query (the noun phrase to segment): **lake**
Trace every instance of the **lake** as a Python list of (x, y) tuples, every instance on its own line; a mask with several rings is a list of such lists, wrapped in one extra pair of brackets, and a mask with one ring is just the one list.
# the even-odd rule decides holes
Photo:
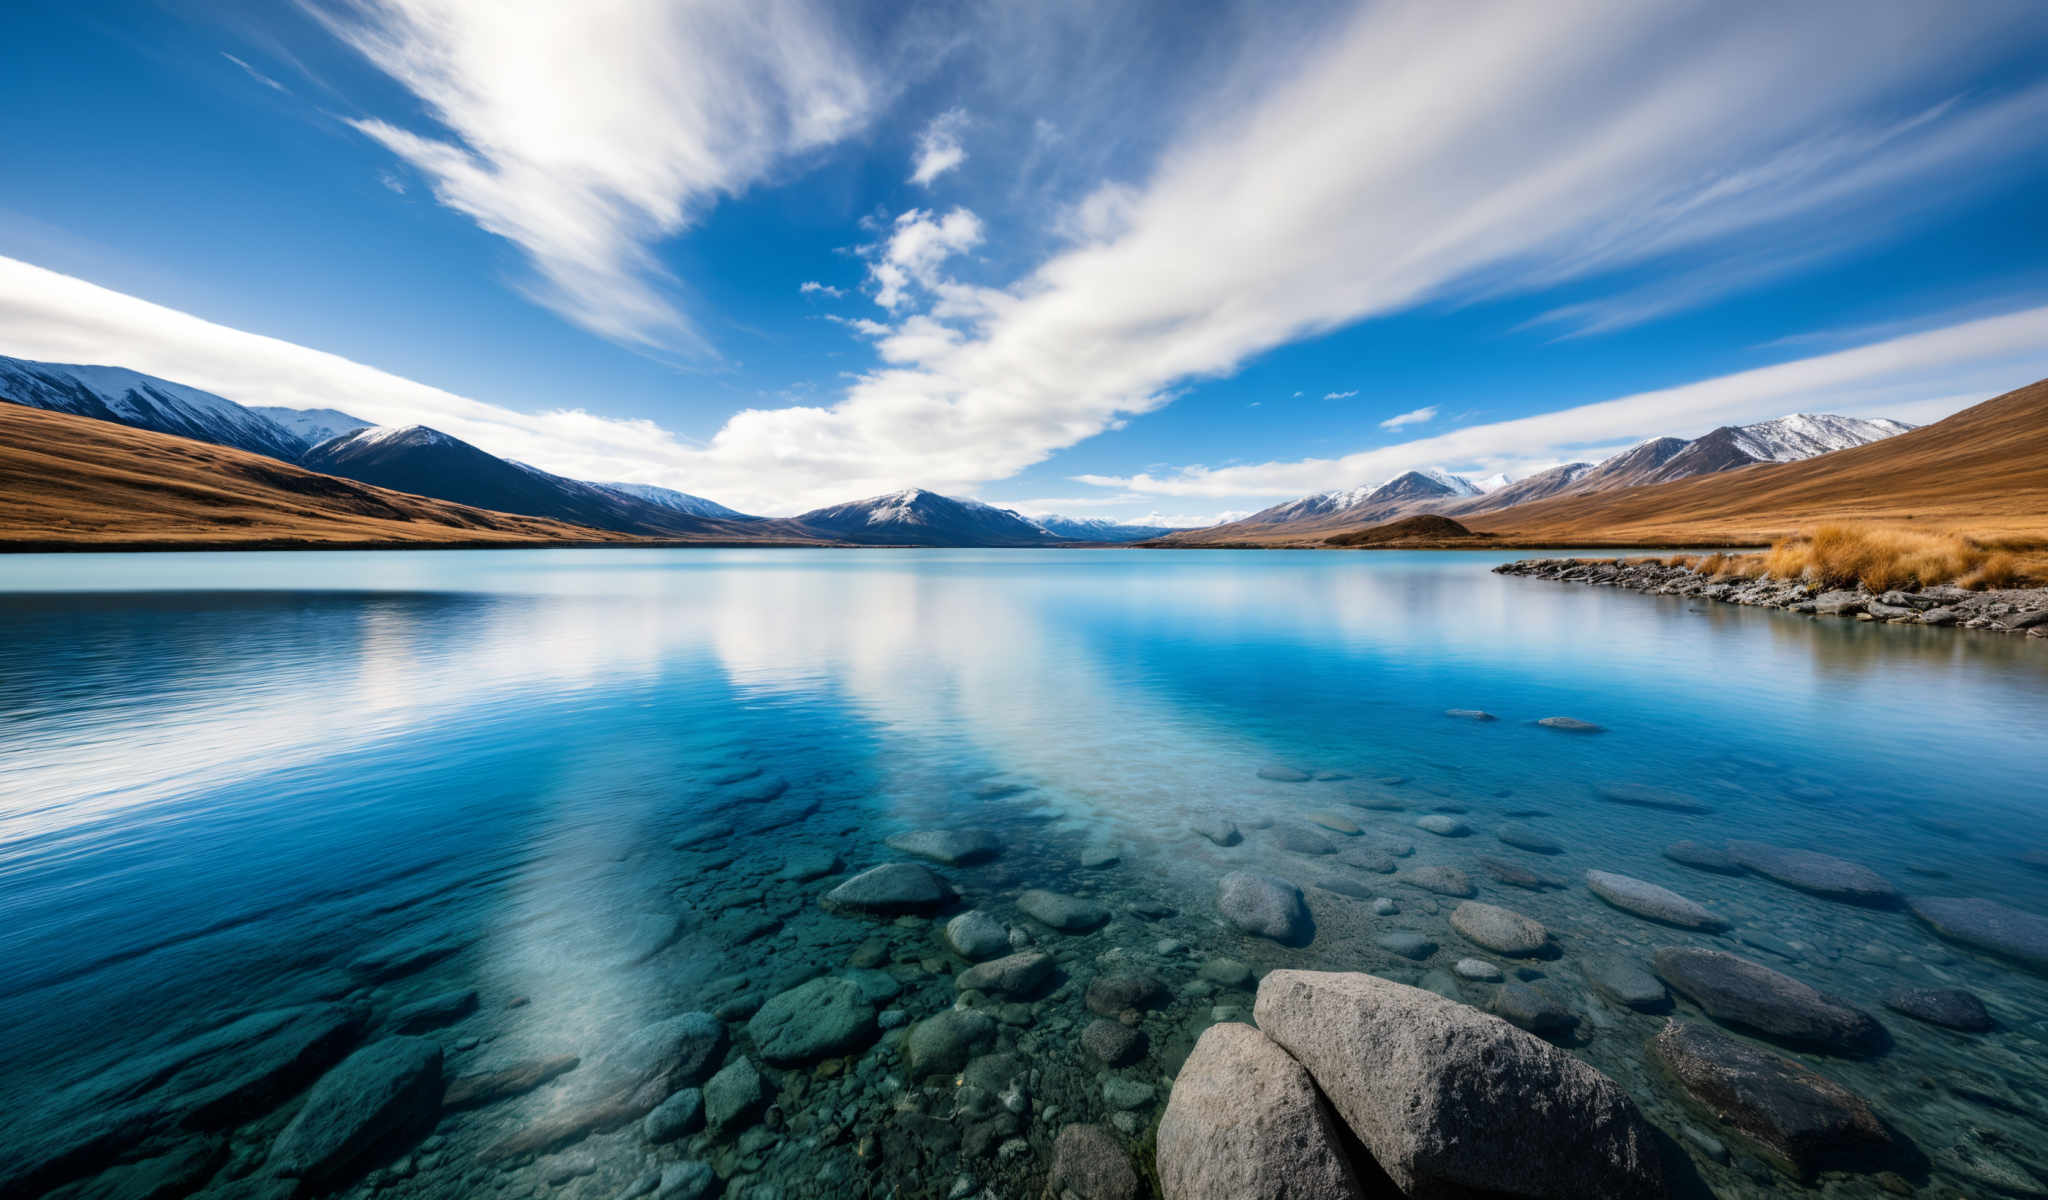
[[(1250, 1016), (1249, 966), (1368, 971), (1489, 1006), (1502, 984), (1452, 972), (1468, 957), (1533, 986), (1559, 1010), (1547, 1035), (1617, 1079), (1719, 1195), (1778, 1195), (1797, 1186), (1679, 1098), (1643, 1055), (1666, 1015), (1632, 1009), (1591, 984), (1592, 965), (1693, 945), (1737, 952), (1877, 1016), (1890, 1045), (1873, 1058), (1768, 1043), (1861, 1095), (1910, 1150), (1894, 1168), (1941, 1193), (2040, 1192), (2048, 1156), (2048, 978), (1942, 938), (1897, 905), (1841, 902), (1743, 869), (1704, 870), (1664, 855), (1668, 844), (1743, 839), (1851, 859), (1910, 895), (1985, 897), (2048, 914), (2048, 654), (2038, 640), (1827, 620), (1490, 575), (1501, 554), (1317, 552), (572, 550), (0, 557), (0, 931), (0, 1178), (30, 1192), (132, 1161), (109, 1179), (256, 1189), (305, 1088), (346, 1051), (399, 1034), (434, 1042), (456, 1087), (321, 1181), (398, 1196), (708, 1194), (715, 1173), (730, 1195), (1038, 1196), (1060, 1126), (1103, 1124), (1143, 1161), (1175, 1070), (1204, 1026)], [(948, 919), (974, 908), (995, 951), (1049, 950), (1058, 969), (1035, 988), (967, 996), (973, 1017), (904, 1033), (956, 1003)], [(1288, 946), (1220, 921), (1218, 879), (1242, 869), (1301, 886), (1314, 934)], [(1426, 867), (1547, 926), (1558, 954), (1522, 961), (1487, 952), (1450, 928), (1457, 887)], [(1604, 903), (1582, 880), (1594, 868), (1668, 886), (1732, 923), (1723, 933), (1660, 926)], [(820, 900), (859, 870), (920, 861), (958, 898), (874, 914)], [(1997, 1028), (1960, 1034), (1884, 1007), (1897, 987), (1964, 987), (1982, 997)], [(1086, 988), (1100, 976), (1154, 977), (1163, 988), (1131, 999), (1114, 1067), (1101, 1060)], [(922, 859), (884, 840), (931, 829), (983, 833)], [(704, 1116), (659, 1099), (720, 1069)], [(1887, 1195), (1876, 1174), (1831, 1176), (1833, 1195)], [(1598, 724), (1597, 734), (1535, 725), (1558, 715)]]

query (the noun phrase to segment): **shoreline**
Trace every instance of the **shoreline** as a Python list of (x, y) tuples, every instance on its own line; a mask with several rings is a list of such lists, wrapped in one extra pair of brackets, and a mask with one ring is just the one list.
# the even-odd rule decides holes
[(2048, 587), (1974, 591), (1952, 586), (1873, 593), (1863, 587), (1831, 590), (1800, 582), (1761, 578), (1704, 575), (1688, 567), (1617, 559), (1545, 558), (1519, 560), (1495, 566), (1493, 574), (1599, 586), (1778, 610), (1801, 615), (1838, 617), (1867, 622), (1976, 630), (2048, 639)]

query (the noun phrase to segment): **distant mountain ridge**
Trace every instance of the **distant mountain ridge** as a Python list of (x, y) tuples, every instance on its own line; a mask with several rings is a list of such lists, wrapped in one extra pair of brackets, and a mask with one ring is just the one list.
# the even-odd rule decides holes
[(1052, 515), (1031, 518), (1038, 526), (1060, 537), (1084, 542), (1123, 543), (1142, 541), (1165, 536), (1185, 527), (1161, 526), (1123, 523), (1106, 518), (1079, 518)]
[(798, 524), (852, 542), (869, 545), (1022, 547), (1060, 544), (1068, 540), (1018, 513), (981, 502), (944, 496), (916, 486), (900, 491), (809, 511), (794, 518)]
[(1407, 516), (1430, 513), (1466, 518), (1556, 497), (1587, 494), (1680, 480), (1768, 462), (1793, 462), (1878, 441), (1915, 428), (1901, 421), (1822, 414), (1794, 414), (1748, 425), (1720, 427), (1696, 439), (1665, 437), (1650, 439), (1602, 461), (1565, 463), (1522, 479), (1487, 488), (1461, 476), (1434, 469), (1408, 471), (1383, 484), (1319, 493), (1269, 508), (1237, 522), (1165, 537), (1166, 544), (1194, 544), (1311, 536), (1375, 525)]
[(0, 398), (30, 407), (75, 414), (157, 432), (167, 433), (294, 462), (313, 442), (263, 414), (202, 390), (119, 367), (36, 362), (0, 356)]

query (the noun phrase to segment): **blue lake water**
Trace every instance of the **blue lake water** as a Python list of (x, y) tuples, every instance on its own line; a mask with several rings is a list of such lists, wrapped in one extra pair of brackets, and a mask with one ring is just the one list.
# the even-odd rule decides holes
[[(1920, 1157), (1913, 1181), (1943, 1194), (2040, 1194), (2048, 1149), (2048, 979), (1941, 939), (1903, 910), (1841, 904), (1754, 875), (1701, 872), (1662, 855), (1672, 841), (1742, 838), (1825, 852), (1871, 867), (1909, 895), (1982, 896), (2048, 915), (2048, 652), (2038, 640), (1860, 624), (1490, 575), (1492, 555), (1307, 552), (558, 551), (0, 557), (0, 1148), (0, 1177), (32, 1192), (138, 1160), (218, 1195), (255, 1185), (306, 1084), (342, 1049), (386, 1035), (408, 1004), (474, 989), (422, 1027), (453, 1079), (576, 1055), (576, 1068), (395, 1135), (322, 1186), (406, 1195), (622, 1196), (678, 1162), (704, 1162), (733, 1195), (1038, 1196), (1059, 1126), (1103, 1123), (1142, 1160), (1177, 1064), (1206, 1024), (1249, 1014), (1251, 991), (1202, 972), (1209, 961), (1370, 971), (1487, 1005), (1496, 987), (1449, 974), (1457, 959), (1489, 956), (1449, 928), (1454, 898), (1409, 883), (1419, 866), (1463, 869), (1480, 898), (1541, 920), (1563, 954), (1522, 965), (1577, 1021), (1556, 1039), (1618, 1079), (1719, 1195), (1798, 1191), (1654, 1075), (1642, 1047), (1666, 1019), (1609, 1002), (1586, 984), (1587, 961), (1688, 944), (1738, 951), (1879, 1016), (1893, 1045), (1870, 1061), (1777, 1046), (1859, 1093)], [(576, 1119), (613, 1047), (677, 1013), (717, 1012), (733, 1038), (718, 1058), (755, 1060), (746, 1015), (813, 976), (861, 972), (858, 1043), (765, 1073), (763, 1101), (722, 1130), (651, 1142), (636, 1110), (518, 1151), (521, 1131)], [(1061, 963), (1044, 995), (988, 1007), (994, 1030), (971, 1048), (1022, 1100), (970, 1106), (961, 1077), (915, 1078), (897, 1029), (953, 1006), (959, 959), (938, 932), (963, 908), (980, 908)], [(992, 830), (1001, 852), (976, 865), (929, 864), (960, 896), (939, 914), (880, 919), (824, 909), (818, 898), (857, 870), (906, 859), (883, 839), (929, 827)], [(1141, 968), (1171, 992), (1139, 1020), (1148, 1046), (1137, 1062), (1110, 1069), (1082, 1050), (1083, 988), (1097, 974)], [(1216, 880), (1241, 868), (1303, 887), (1316, 935), (1290, 948), (1219, 922)], [(1734, 922), (1720, 935), (1656, 926), (1601, 903), (1580, 880), (1593, 867), (1675, 888)], [(1942, 1030), (1883, 1008), (1897, 986), (1963, 986), (1983, 997), (1998, 1026), (1983, 1036)], [(346, 1013), (341, 1032), (282, 1067), (255, 1014)], [(1092, 898), (1112, 914), (1098, 929), (1063, 933), (1021, 914), (1016, 897), (1031, 887)], [(188, 1092), (245, 1061), (264, 1078), (230, 1116), (194, 1117)], [(1563, 852), (1531, 855), (1493, 836), (1510, 821), (1554, 837)], [(1560, 886), (1508, 886), (1481, 859), (1508, 861)], [(1831, 1195), (1885, 1195), (1874, 1174), (1826, 1178)], [(1244, 839), (1219, 847), (1189, 827), (1221, 813)], [(1438, 943), (1419, 961), (1380, 946), (1395, 931)], [(1394, 874), (1356, 866), (1365, 844), (1399, 857)], [(1534, 725), (1552, 715), (1600, 724), (1589, 736)], [(1443, 838), (1415, 826), (1434, 812), (1471, 830)], [(1328, 778), (1267, 779), (1276, 763)]]

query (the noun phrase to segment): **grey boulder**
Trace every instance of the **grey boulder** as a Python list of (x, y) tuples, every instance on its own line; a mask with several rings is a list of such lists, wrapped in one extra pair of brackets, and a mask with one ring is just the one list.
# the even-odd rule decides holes
[(845, 1054), (863, 1047), (878, 1034), (877, 1008), (857, 980), (846, 978), (817, 978), (772, 997), (748, 1020), (747, 1031), (761, 1057), (778, 1066), (796, 1065)]
[(1048, 1193), (1054, 1196), (1069, 1192), (1080, 1200), (1135, 1200), (1139, 1193), (1139, 1182), (1128, 1155), (1108, 1130), (1096, 1125), (1072, 1124), (1061, 1129), (1055, 1140), (1052, 1163), (1048, 1179)]
[(1313, 925), (1300, 889), (1286, 880), (1240, 871), (1228, 874), (1219, 882), (1217, 906), (1222, 916), (1239, 930), (1290, 945), (1304, 944), (1313, 938)]
[(1001, 844), (994, 834), (986, 830), (965, 829), (961, 830), (922, 830), (896, 834), (887, 839), (885, 844), (899, 852), (953, 866), (967, 865), (992, 859), (1000, 852)]
[(1727, 843), (1727, 854), (1738, 866), (1782, 884), (1820, 896), (1846, 902), (1879, 907), (1894, 905), (1900, 896), (1891, 883), (1867, 867), (1825, 854), (1744, 840), (1732, 840)]
[(1550, 935), (1542, 924), (1510, 909), (1474, 901), (1466, 901), (1457, 906), (1450, 918), (1451, 926), (1467, 940), (1498, 953), (1511, 956), (1528, 956), (1542, 953), (1551, 946)]
[(1353, 1200), (1364, 1195), (1343, 1150), (1340, 1131), (1305, 1069), (1265, 1035), (1248, 1025), (1228, 1023), (1212, 1026), (1202, 1034), (1175, 1081), (1156, 1134), (1156, 1161), (1163, 1200)]
[(1941, 937), (2024, 965), (2038, 972), (2048, 973), (2048, 919), (1988, 899), (1919, 897), (1910, 901), (1911, 912)]
[(829, 911), (881, 915), (897, 915), (933, 911), (952, 899), (952, 889), (942, 880), (924, 867), (907, 863), (890, 863), (864, 871), (838, 885), (821, 899), (821, 905)]
[(1110, 916), (1109, 908), (1095, 901), (1040, 889), (1031, 889), (1020, 895), (1016, 903), (1020, 911), (1048, 926), (1066, 932), (1084, 932), (1106, 923)]
[(1034, 992), (1053, 975), (1055, 963), (1051, 955), (1040, 951), (1024, 951), (978, 964), (955, 976), (955, 987), (960, 990), (974, 990), (1008, 996), (1021, 996)]
[(1669, 946), (1654, 953), (1654, 970), (1665, 983), (1719, 1021), (1760, 1033), (1790, 1044), (1850, 1057), (1870, 1056), (1883, 1048), (1887, 1040), (1882, 1026), (1869, 1014), (1823, 994), (1803, 982), (1728, 952)]
[(945, 939), (949, 947), (962, 957), (972, 961), (986, 960), (1003, 954), (1010, 949), (1008, 930), (1001, 922), (988, 913), (980, 910), (972, 910), (954, 917), (945, 925)]
[(1638, 879), (1602, 870), (1587, 870), (1585, 881), (1594, 894), (1613, 907), (1650, 921), (1689, 929), (1717, 931), (1728, 928), (1728, 922), (1695, 902), (1669, 889)]
[(1980, 998), (1967, 990), (1952, 988), (1898, 988), (1887, 994), (1884, 1002), (1887, 1007), (1919, 1020), (1964, 1032), (1976, 1033), (1989, 1032), (1995, 1025)]
[(1441, 1200), (1481, 1193), (1561, 1200), (1594, 1196), (1623, 1200), (1664, 1196), (1662, 1168), (1652, 1131), (1625, 1092), (1598, 1070), (1506, 1022), (1431, 992), (1367, 975), (1280, 970), (1262, 980), (1254, 1010), (1260, 1028), (1304, 1066), (1339, 1115), (1404, 1196), (1417, 1200)]
[(371, 1044), (348, 1057), (315, 1084), (299, 1112), (274, 1141), (267, 1164), (272, 1174), (299, 1179), (310, 1189), (345, 1180), (350, 1171), (365, 1164), (366, 1157), (394, 1138), (426, 1132), (438, 1117), (443, 1084), (441, 1047), (429, 1038), (395, 1037)]
[(1804, 1177), (1817, 1168), (1868, 1165), (1892, 1140), (1881, 1122), (1859, 1097), (1793, 1060), (1730, 1037), (1710, 1027), (1671, 1020), (1649, 1045), (1649, 1060), (1676, 1083), (1687, 1101), (1739, 1136), (1767, 1160), (1793, 1176)]

